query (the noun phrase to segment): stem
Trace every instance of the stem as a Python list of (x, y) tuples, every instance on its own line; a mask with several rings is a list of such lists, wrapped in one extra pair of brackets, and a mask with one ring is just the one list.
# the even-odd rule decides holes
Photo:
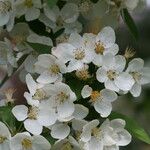
[(6, 74), (5, 76), (0, 84), (0, 89), (2, 87), (9, 78), (8, 74), (7, 76)]

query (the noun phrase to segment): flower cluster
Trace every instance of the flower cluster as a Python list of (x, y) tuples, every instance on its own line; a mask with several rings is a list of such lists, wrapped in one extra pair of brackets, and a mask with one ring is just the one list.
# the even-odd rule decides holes
[[(131, 93), (134, 97), (138, 97), (141, 93), (142, 85), (150, 83), (150, 68), (144, 67), (144, 61), (140, 58), (131, 59), (135, 54), (128, 48), (124, 55), (118, 55), (119, 47), (116, 43), (116, 36), (113, 28), (106, 25), (110, 24), (104, 22), (103, 27), (96, 35), (95, 32), (86, 33), (81, 29), (86, 25), (80, 20), (92, 20), (89, 18), (97, 18), (97, 14), (100, 14), (99, 18), (111, 17), (109, 15), (113, 12), (118, 20), (119, 12), (123, 9), (133, 10), (138, 4), (138, 0), (128, 1), (130, 0), (99, 0), (96, 4), (89, 0), (79, 0), (75, 1), (69, 0), (65, 2), (58, 1), (57, 5), (50, 7), (47, 0), (0, 0), (0, 25), (2, 29), (3, 36), (0, 42), (0, 64), (7, 67), (8, 76), (10, 76), (19, 68), (21, 80), (26, 83), (28, 90), (23, 93), (26, 100), (26, 104), (15, 105), (13, 95), (16, 90), (12, 89), (5, 91), (5, 98), (0, 102), (0, 106), (11, 106), (11, 112), (15, 118), (15, 121), (21, 126), (17, 129), (18, 126), (12, 129), (5, 121), (0, 123), (0, 150), (51, 150), (111, 150), (118, 150), (120, 146), (127, 146), (131, 141), (131, 134), (125, 129), (126, 123), (123, 119), (112, 119), (108, 118), (112, 111), (112, 103), (118, 99), (119, 95), (124, 94)], [(90, 114), (95, 114), (91, 119)], [(101, 123), (101, 119), (106, 119)], [(99, 6), (105, 9), (100, 9)]]

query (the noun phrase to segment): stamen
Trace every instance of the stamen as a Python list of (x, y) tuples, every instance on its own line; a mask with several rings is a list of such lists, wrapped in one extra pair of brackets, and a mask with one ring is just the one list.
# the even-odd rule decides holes
[(111, 70), (110, 69), (107, 73), (107, 77), (111, 80), (112, 80), (112, 81), (116, 78), (117, 74), (115, 71)]
[(127, 47), (125, 51), (124, 57), (127, 59), (129, 59), (133, 57), (136, 53), (134, 49), (130, 48)]
[(67, 93), (61, 92), (58, 94), (57, 93), (57, 98), (56, 99), (59, 103), (63, 103), (65, 101), (69, 98), (69, 95), (65, 94)]
[(4, 14), (8, 12), (12, 9), (11, 4), (11, 2), (9, 1), (0, 1), (0, 13), (3, 13)]
[(141, 74), (138, 72), (130, 72), (130, 73), (136, 82), (138, 82), (141, 78)]
[(81, 70), (77, 70), (75, 74), (76, 74), (77, 77), (81, 80), (86, 80), (90, 78), (90, 75), (88, 69), (85, 67), (84, 66)]
[(37, 89), (36, 92), (32, 98), (36, 100), (40, 100), (38, 101), (45, 99), (46, 98), (46, 94), (44, 90), (40, 89)]
[(80, 60), (82, 60), (85, 56), (85, 51), (80, 49), (78, 49), (74, 51), (75, 57), (75, 59)]
[(4, 143), (4, 142), (7, 138), (3, 136), (0, 135), (0, 144)]
[(55, 64), (50, 67), (50, 72), (52, 72), (54, 74), (58, 74), (60, 71), (60, 69), (58, 65)]
[(91, 96), (91, 102), (94, 102), (98, 100), (98, 98), (100, 98), (101, 97), (102, 99), (101, 94), (99, 91), (92, 91), (90, 98)]
[(33, 5), (33, 1), (31, 0), (25, 0), (24, 5), (29, 8), (31, 8)]
[(30, 140), (26, 138), (22, 140), (22, 147), (27, 150), (27, 149), (31, 149), (32, 148), (32, 144), (31, 140)]
[(99, 42), (95, 44), (95, 51), (98, 55), (99, 54), (103, 55), (105, 49), (103, 43)]
[(33, 107), (29, 108), (28, 114), (28, 118), (34, 120), (38, 119), (37, 118), (38, 112), (38, 108), (36, 107)]

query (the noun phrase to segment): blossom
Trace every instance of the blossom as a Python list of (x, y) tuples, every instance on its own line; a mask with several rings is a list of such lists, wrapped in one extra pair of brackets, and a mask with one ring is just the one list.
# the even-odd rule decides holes
[(14, 1), (12, 0), (0, 0), (0, 26), (6, 25), (7, 26), (7, 30), (9, 31), (13, 28), (15, 15), (14, 8)]
[(28, 21), (31, 21), (37, 19), (40, 15), (40, 10), (42, 7), (41, 0), (17, 0), (15, 1), (16, 11), (16, 16), (18, 17), (22, 17), (20, 16), (25, 15), (25, 19)]
[(57, 118), (56, 117), (55, 112), (54, 110), (47, 107), (48, 106), (44, 104), (42, 105), (41, 103), (40, 107), (37, 107), (33, 106), (29, 108), (24, 105), (19, 105), (15, 106), (12, 110), (13, 115), (15, 116), (18, 121), (23, 121), (25, 129), (31, 133), (35, 135), (38, 135), (42, 133), (43, 127), (43, 126), (47, 127), (55, 123)]
[(102, 117), (106, 117), (111, 113), (112, 107), (111, 102), (115, 101), (117, 98), (117, 94), (114, 92), (110, 90), (106, 89), (104, 89), (100, 91), (93, 91), (92, 88), (87, 85), (85, 85), (82, 90), (81, 93), (82, 97), (85, 98), (90, 97), (90, 102), (92, 102), (92, 105), (93, 103), (95, 109)]
[(83, 126), (82, 132), (80, 138), (81, 141), (85, 142), (84, 147), (87, 150), (94, 149), (92, 150), (103, 149), (107, 149), (107, 147), (111, 148), (115, 147), (128, 145), (131, 141), (131, 135), (124, 129), (125, 125), (125, 121), (121, 119), (115, 119), (111, 121), (107, 120), (103, 122), (103, 124), (99, 127), (98, 128), (99, 122), (98, 120), (92, 120), (92, 121), (87, 123), (87, 124)]
[(125, 72), (123, 72), (125, 68), (126, 62), (125, 58), (124, 57), (120, 55), (114, 56), (110, 53), (103, 56), (103, 63), (102, 67), (99, 68), (96, 73), (96, 77), (98, 81), (105, 84), (105, 88), (118, 92), (121, 90), (123, 91), (127, 91), (131, 89), (134, 83), (134, 81), (132, 77), (129, 73)]
[(38, 107), (40, 102), (41, 101), (49, 97), (47, 96), (45, 91), (42, 89), (43, 85), (35, 82), (30, 74), (27, 74), (26, 77), (26, 83), (29, 90), (29, 92), (25, 92), (24, 95), (24, 96), (26, 99), (28, 104), (34, 106)]
[(56, 141), (53, 147), (52, 146), (52, 150), (56, 150), (60, 149), (65, 150), (69, 150), (73, 149), (78, 150), (82, 150), (78, 142), (71, 136), (68, 137), (68, 138), (61, 140)]
[(7, 127), (3, 122), (0, 122), (0, 149), (2, 150), (4, 150), (2, 149), (7, 150), (5, 149), (10, 150), (10, 142), (11, 136), (10, 132)]
[(128, 67), (126, 71), (127, 72), (131, 75), (132, 75), (132, 77), (134, 80), (134, 84), (131, 89), (130, 91), (131, 93), (134, 97), (138, 97), (141, 93), (141, 89), (142, 87), (140, 86), (148, 83), (150, 83), (150, 68), (146, 67), (144, 67), (144, 61), (142, 59), (138, 58), (135, 58), (129, 62)]
[(37, 81), (40, 83), (44, 83), (44, 84), (48, 83), (52, 83), (58, 80), (61, 81), (62, 79), (62, 75), (64, 72), (65, 74), (67, 70), (65, 65), (62, 61), (57, 59), (55, 56), (48, 54), (43, 54), (38, 56), (38, 60), (35, 64), (34, 67), (35, 65), (35, 72), (41, 75), (37, 78)]
[[(71, 3), (67, 3), (60, 11), (58, 7), (59, 6), (55, 6), (52, 8), (48, 8), (50, 7), (46, 4), (44, 4), (44, 13), (47, 18), (47, 19), (44, 20), (42, 16), (40, 20), (45, 23), (50, 25), (50, 27), (56, 31), (61, 28), (65, 27), (66, 30), (67, 28), (67, 30), (72, 28), (76, 23), (76, 21), (79, 15), (78, 8), (79, 7), (75, 4)], [(47, 22), (49, 21), (45, 21), (49, 19), (51, 21)]]
[(34, 136), (36, 135), (31, 136), (28, 132), (24, 132), (22, 133), (17, 133), (13, 138), (12, 136), (11, 143), (11, 149), (14, 150), (30, 149), (37, 150), (50, 150), (51, 146), (49, 142), (48, 142), (43, 136), (39, 135)]
[(93, 59), (93, 55), (92, 55), (90, 43), (88, 43), (86, 42), (88, 38), (86, 35), (82, 37), (77, 33), (72, 33), (69, 38), (68, 43), (59, 44), (58, 46), (53, 48), (52, 50), (52, 54), (56, 56), (57, 58), (61, 60), (65, 63), (69, 62), (68, 67), (67, 65), (68, 72), (73, 72), (71, 71), (77, 70), (83, 68), (85, 64), (89, 64)]
[(101, 66), (103, 61), (102, 60), (102, 56), (107, 54), (110, 53), (113, 55), (116, 55), (118, 52), (119, 48), (117, 44), (115, 44), (115, 41), (116, 39), (114, 30), (110, 27), (104, 27), (96, 36), (92, 35), (90, 35), (94, 37), (92, 39), (93, 47), (93, 54), (94, 56), (93, 63), (98, 66)]
[(51, 135), (53, 138), (61, 140), (67, 138), (65, 137), (69, 136), (71, 128), (70, 130), (70, 128), (69, 123), (76, 122), (73, 120), (81, 120), (85, 118), (88, 114), (89, 110), (84, 106), (79, 104), (75, 104), (75, 109), (74, 113), (70, 116), (66, 118), (60, 118), (62, 119), (58, 118), (58, 121), (60, 121), (49, 127), (51, 130)]
[(13, 68), (17, 68), (17, 61), (15, 57), (13, 52), (13, 48), (11, 43), (6, 37), (4, 42), (2, 41), (0, 41), (0, 65), (7, 65), (7, 71), (9, 76), (12, 74), (13, 70)]

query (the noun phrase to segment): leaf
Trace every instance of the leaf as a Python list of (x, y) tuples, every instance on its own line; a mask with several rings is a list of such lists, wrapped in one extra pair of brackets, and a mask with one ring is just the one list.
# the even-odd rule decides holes
[(57, 4), (57, 1), (59, 0), (47, 0), (48, 5), (50, 8)]
[(29, 43), (28, 41), (28, 43), (34, 50), (40, 54), (49, 54), (51, 50), (51, 47), (46, 45), (35, 43)]
[(53, 38), (55, 38), (55, 39), (61, 35), (61, 33), (62, 35), (65, 29), (63, 28), (54, 33)]
[(135, 119), (129, 118), (129, 117), (122, 114), (116, 112), (112, 112), (112, 114), (108, 117), (111, 119), (121, 118), (122, 119), (126, 121), (126, 129), (131, 133), (133, 137), (137, 138), (142, 141), (148, 144), (150, 144), (150, 135), (148, 135), (148, 133), (141, 127), (140, 126), (136, 121), (133, 120)]
[(138, 31), (137, 27), (135, 23), (127, 9), (123, 9), (121, 12), (121, 14), (122, 18), (128, 27), (130, 31), (137, 41), (138, 37), (139, 39)]
[(11, 111), (12, 109), (12, 107), (8, 106), (3, 106), (1, 107), (0, 108), (0, 121), (4, 122), (6, 124), (13, 130), (15, 130), (15, 122), (16, 120)]

